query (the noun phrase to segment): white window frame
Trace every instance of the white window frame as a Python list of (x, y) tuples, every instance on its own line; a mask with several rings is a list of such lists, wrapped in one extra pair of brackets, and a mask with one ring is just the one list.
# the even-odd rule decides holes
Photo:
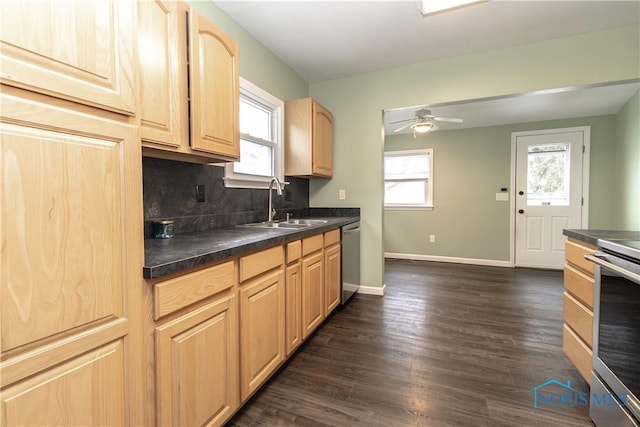
[[(245, 134), (240, 134), (240, 138), (267, 145), (273, 148), (273, 158), (275, 175), (282, 184), (284, 181), (284, 102), (244, 78), (240, 77), (240, 97), (249, 99), (272, 110), (272, 128), (274, 133), (272, 142), (265, 141), (257, 139)], [(268, 189), (269, 183), (272, 177), (260, 176), (233, 172), (233, 162), (225, 164), (225, 175), (224, 182), (226, 188), (239, 188)]]
[[(390, 204), (384, 203), (384, 208), (387, 210), (433, 210), (433, 148), (427, 149), (408, 150), (396, 151), (388, 151), (384, 152), (384, 158), (395, 156), (407, 156), (416, 155), (427, 156), (429, 160), (429, 173), (427, 178), (421, 179), (412, 178), (400, 179), (385, 179), (383, 170), (383, 178), (384, 184), (391, 182), (425, 181), (426, 183), (425, 189), (427, 193), (424, 204)], [(385, 194), (383, 194), (384, 199)]]

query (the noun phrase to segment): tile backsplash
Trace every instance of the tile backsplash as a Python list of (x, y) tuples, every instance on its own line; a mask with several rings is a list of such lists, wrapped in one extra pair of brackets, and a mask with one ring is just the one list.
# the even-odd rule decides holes
[[(195, 164), (147, 157), (142, 158), (145, 237), (151, 236), (151, 224), (153, 220), (166, 219), (174, 220), (176, 234), (199, 231), (252, 222), (267, 220), (268, 191), (261, 189), (237, 189), (225, 188), (223, 180), (224, 168), (219, 166)], [(277, 218), (283, 218), (288, 211), (295, 216), (301, 216), (309, 210), (309, 191), (308, 180), (294, 177), (286, 177), (286, 181), (291, 183), (285, 187), (284, 196), (278, 196), (274, 189), (273, 200)], [(196, 202), (196, 185), (205, 185), (205, 202)]]

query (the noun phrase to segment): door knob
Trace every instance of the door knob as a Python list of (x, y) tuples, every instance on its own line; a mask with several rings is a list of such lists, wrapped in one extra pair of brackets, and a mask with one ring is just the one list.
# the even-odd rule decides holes
[(518, 194), (522, 196), (523, 194), (524, 196), (524, 191), (519, 191)]
[(519, 214), (523, 214), (524, 212), (524, 210), (523, 209), (519, 209), (518, 212)]

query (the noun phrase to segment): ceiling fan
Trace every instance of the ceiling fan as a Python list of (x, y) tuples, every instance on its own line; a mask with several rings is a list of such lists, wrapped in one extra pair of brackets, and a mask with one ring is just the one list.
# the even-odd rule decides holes
[(415, 133), (424, 133), (432, 130), (435, 126), (434, 121), (450, 122), (455, 123), (462, 123), (464, 119), (458, 118), (454, 118), (440, 117), (432, 115), (430, 110), (426, 109), (420, 109), (415, 112), (415, 116), (414, 118), (402, 120), (390, 123), (391, 124), (395, 124), (405, 122), (410, 122), (393, 131), (394, 133), (399, 132), (409, 127), (413, 129)]

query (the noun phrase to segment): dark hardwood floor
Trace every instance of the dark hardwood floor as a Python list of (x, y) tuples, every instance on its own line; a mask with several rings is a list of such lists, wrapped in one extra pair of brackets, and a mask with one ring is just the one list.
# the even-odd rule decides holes
[(387, 294), (383, 297), (357, 294), (342, 310), (338, 310), (265, 386), (258, 392), (227, 425), (232, 426), (485, 426), (592, 426), (586, 407), (557, 405), (534, 408), (533, 388), (553, 378), (565, 383), (569, 379), (573, 388), (581, 392), (588, 392), (588, 386), (562, 352), (562, 273), (558, 271), (490, 267), (397, 260), (387, 260), (386, 267)]

